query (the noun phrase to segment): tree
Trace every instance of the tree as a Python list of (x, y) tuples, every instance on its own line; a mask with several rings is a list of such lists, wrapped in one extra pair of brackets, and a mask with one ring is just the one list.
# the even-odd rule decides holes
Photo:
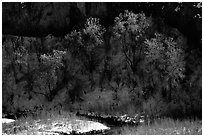
[(93, 86), (94, 82), (93, 78), (93, 74), (97, 69), (97, 68), (101, 62), (101, 60), (103, 57), (103, 35), (105, 31), (105, 28), (99, 24), (99, 19), (93, 18), (88, 18), (85, 24), (85, 28), (81, 30), (77, 31), (75, 30), (73, 31), (64, 38), (67, 40), (68, 50), (71, 52), (72, 56), (76, 58), (82, 62), (85, 71), (88, 72), (89, 78), (89, 79), (91, 82), (91, 86)]
[[(50, 101), (52, 101), (57, 94), (59, 90), (64, 88), (66, 83), (68, 83), (63, 81), (64, 76), (62, 76), (67, 74), (62, 74), (61, 72), (64, 68), (63, 57), (66, 53), (65, 51), (53, 50), (53, 53), (49, 55), (48, 53), (47, 55), (45, 54), (41, 55), (42, 63), (43, 66), (40, 66), (46, 68), (45, 70), (41, 72), (40, 77), (40, 78), (45, 79), (45, 83), (47, 83), (43, 86), (47, 87), (48, 90), (49, 91), (44, 93), (45, 97)], [(42, 83), (41, 84), (42, 86)]]
[(142, 64), (144, 56), (144, 45), (143, 43), (146, 37), (146, 32), (148, 28), (151, 24), (151, 18), (147, 18), (144, 13), (135, 14), (126, 10), (124, 14), (120, 14), (120, 16), (115, 18), (115, 27), (114, 25), (115, 38), (119, 40), (121, 46), (122, 52), (125, 57), (128, 68), (132, 74), (130, 74), (132, 82), (132, 85), (134, 89), (136, 86), (140, 88), (142, 87), (141, 82), (141, 72), (143, 71)]
[(115, 18), (115, 24), (114, 28), (115, 32), (115, 37), (120, 43), (123, 55), (125, 57), (128, 68), (132, 74), (130, 74), (130, 78), (133, 84), (131, 87), (139, 89), (138, 93), (139, 92), (143, 94), (145, 93), (144, 89), (147, 87), (150, 87), (154, 89), (151, 94), (155, 91), (160, 91), (164, 89), (168, 90), (169, 96), (170, 101), (171, 99), (171, 92), (173, 87), (179, 87), (179, 81), (184, 78), (185, 65), (184, 56), (184, 52), (182, 48), (182, 42), (184, 41), (179, 41), (179, 39), (175, 39), (166, 35), (162, 34), (155, 33), (154, 38), (149, 30), (151, 26), (152, 26), (153, 22), (150, 18), (146, 17), (144, 13), (134, 14), (133, 12), (125, 11), (125, 13), (120, 15)]
[(165, 36), (165, 35), (155, 33), (155, 38), (151, 38), (150, 40), (146, 39), (145, 44), (146, 48), (145, 55), (146, 53), (145, 60), (145, 70), (150, 77), (149, 78), (153, 81), (148, 81), (157, 87), (156, 90), (161, 90), (161, 88), (165, 89), (168, 93), (169, 101), (171, 101), (171, 95), (172, 89), (173, 87), (177, 87), (181, 86), (179, 82), (184, 78), (185, 67), (184, 54), (184, 50), (180, 46), (177, 41), (170, 37)]

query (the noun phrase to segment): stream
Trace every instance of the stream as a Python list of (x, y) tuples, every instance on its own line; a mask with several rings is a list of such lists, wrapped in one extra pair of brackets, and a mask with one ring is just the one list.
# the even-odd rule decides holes
[(140, 114), (135, 115), (137, 116), (131, 117), (127, 115), (118, 116), (104, 115), (100, 115), (93, 113), (89, 113), (85, 114), (77, 113), (76, 116), (83, 119), (85, 118), (89, 120), (101, 123), (105, 125), (110, 128), (110, 129), (104, 132), (103, 134), (110, 135), (112, 135), (116, 133), (120, 132), (120, 130), (123, 126), (134, 127), (135, 127), (142, 123), (146, 122), (145, 120), (145, 116), (144, 114), (138, 115)]

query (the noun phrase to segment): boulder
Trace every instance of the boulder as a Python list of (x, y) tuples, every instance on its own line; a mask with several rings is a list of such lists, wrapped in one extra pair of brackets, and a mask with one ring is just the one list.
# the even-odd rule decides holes
[(52, 123), (52, 128), (51, 128), (48, 130), (41, 130), (45, 133), (57, 133), (61, 135), (65, 135), (74, 134), (78, 135), (82, 134), (86, 134), (97, 133), (104, 132), (105, 130), (109, 130), (110, 128), (98, 122), (83, 120), (76, 120), (70, 123), (66, 123), (68, 124), (56, 122)]
[(15, 121), (14, 119), (2, 118), (2, 124), (7, 123), (11, 123)]

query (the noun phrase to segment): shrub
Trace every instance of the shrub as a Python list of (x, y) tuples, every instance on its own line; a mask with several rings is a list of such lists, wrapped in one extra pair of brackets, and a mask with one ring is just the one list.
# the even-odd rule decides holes
[(148, 99), (148, 100), (143, 102), (142, 105), (142, 109), (146, 114), (150, 116), (151, 120), (153, 118), (164, 116), (165, 112), (166, 114), (166, 111), (168, 111), (167, 107), (167, 103), (164, 101), (160, 95), (160, 94), (157, 93), (156, 95), (152, 96), (149, 98)]

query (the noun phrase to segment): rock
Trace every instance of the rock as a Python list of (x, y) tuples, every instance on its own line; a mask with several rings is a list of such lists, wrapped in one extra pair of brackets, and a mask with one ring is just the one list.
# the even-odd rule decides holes
[[(108, 132), (110, 128), (98, 122), (83, 120), (74, 119), (64, 118), (59, 118), (61, 119), (43, 121), (39, 120), (35, 120), (31, 122), (27, 122), (27, 120), (25, 123), (17, 122), (17, 124), (6, 124), (4, 125), (2, 130), (2, 134), (13, 135), (83, 135), (102, 134), (106, 134), (107, 130)], [(11, 123), (15, 121), (16, 120), (3, 118), (2, 121), (2, 123)]]
[(52, 124), (52, 128), (51, 128), (48, 130), (44, 130), (42, 129), (43, 134), (53, 134), (66, 135), (75, 134), (73, 135), (82, 134), (94, 134), (98, 133), (103, 132), (106, 130), (109, 130), (110, 128), (98, 122), (89, 121), (83, 120), (77, 120), (73, 121), (73, 123), (59, 123), (55, 122)]
[(7, 123), (11, 123), (15, 121), (16, 120), (12, 119), (2, 118), (2, 124)]
[(79, 133), (84, 133), (92, 131), (98, 131), (109, 130), (110, 128), (106, 126), (105, 125), (98, 122), (88, 121), (81, 120), (77, 120), (80, 124), (80, 128), (76, 129), (76, 132)]
[(93, 112), (89, 112), (91, 113), (83, 114), (78, 113), (77, 115), (80, 116), (85, 117), (89, 119), (98, 121), (102, 123), (104, 123), (108, 125), (114, 126), (129, 125), (137, 125), (141, 123), (144, 123), (146, 121), (145, 118), (145, 114), (136, 114), (135, 116), (131, 117), (126, 114), (121, 116), (117, 116), (105, 115), (101, 115), (97, 114), (96, 116)]

